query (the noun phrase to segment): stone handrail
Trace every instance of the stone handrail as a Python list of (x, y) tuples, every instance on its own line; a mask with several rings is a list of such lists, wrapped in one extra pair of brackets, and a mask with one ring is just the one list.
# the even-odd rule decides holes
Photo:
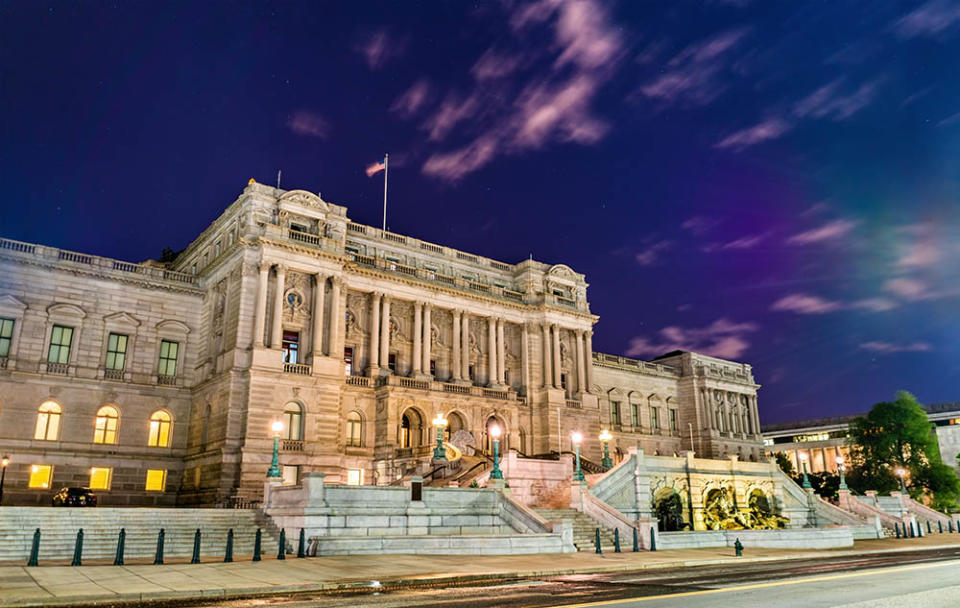
[(839, 502), (841, 508), (860, 516), (870, 519), (878, 519), (884, 527), (892, 528), (896, 525), (903, 523), (900, 518), (894, 516), (854, 496), (847, 491), (841, 491), (839, 494)]
[[(914, 514), (916, 517), (933, 522), (939, 522), (945, 525), (955, 519), (951, 516), (935, 510), (914, 500), (911, 497), (903, 495), (902, 500), (904, 505), (910, 513)], [(960, 517), (956, 521), (960, 524)]]
[(345, 377), (345, 382), (350, 385), (367, 387), (372, 386), (378, 388), (384, 386), (393, 386), (401, 388), (419, 390), (468, 395), (511, 401), (516, 401), (517, 393), (512, 389), (503, 390), (491, 389), (487, 387), (457, 384), (433, 380), (424, 380), (395, 375), (378, 377), (373, 383), (366, 376), (353, 376)]
[(633, 530), (637, 528), (640, 547), (644, 549), (650, 549), (650, 528), (656, 526), (656, 519), (632, 520), (603, 501), (592, 495), (588, 491), (584, 490), (580, 492), (582, 512), (597, 521), (601, 526), (610, 530), (619, 530), (621, 546), (631, 546)]
[(632, 487), (634, 483), (634, 470), (636, 465), (635, 454), (631, 453), (619, 463), (612, 468), (605, 472), (598, 478), (596, 478), (591, 488), (592, 494), (601, 500), (606, 501), (618, 494), (628, 485)]
[(504, 494), (500, 494), (500, 510), (501, 518), (515, 530), (522, 533), (548, 533), (553, 531), (553, 525), (533, 510), (516, 501)]

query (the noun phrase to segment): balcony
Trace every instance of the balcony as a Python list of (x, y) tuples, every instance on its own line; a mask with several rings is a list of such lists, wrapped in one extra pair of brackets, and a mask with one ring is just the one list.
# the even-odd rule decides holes
[(566, 407), (571, 408), (578, 409), (582, 409), (582, 403), (580, 400), (572, 399), (568, 399), (564, 402), (566, 403)]
[(122, 381), (124, 378), (124, 372), (122, 369), (118, 370), (112, 369), (104, 369), (104, 379), (109, 380)]
[(168, 375), (157, 375), (157, 384), (167, 386), (176, 386), (177, 382), (177, 377)]
[(293, 363), (284, 363), (283, 371), (288, 374), (309, 376), (312, 372), (312, 368), (310, 365)]
[(365, 376), (346, 376), (346, 384), (352, 386), (367, 387), (371, 387), (370, 378)]
[(46, 372), (52, 374), (57, 374), (64, 375), (68, 374), (69, 370), (69, 364), (65, 363), (58, 363), (48, 362), (46, 365)]
[(287, 439), (283, 439), (280, 443), (280, 450), (284, 452), (304, 452), (304, 440)]
[(345, 380), (347, 385), (362, 387), (393, 387), (412, 390), (437, 392), (450, 394), (488, 398), (514, 402), (518, 401), (518, 393), (512, 389), (501, 390), (486, 387), (457, 384), (432, 380), (411, 378), (393, 375), (377, 377), (371, 381), (370, 377), (360, 376), (347, 376)]

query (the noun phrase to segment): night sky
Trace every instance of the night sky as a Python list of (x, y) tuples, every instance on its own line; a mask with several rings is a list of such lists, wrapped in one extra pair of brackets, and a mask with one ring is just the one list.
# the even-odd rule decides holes
[(912, 3), (717, 0), (701, 2), (301, 2), (4, 2), (0, 6), (0, 162), (4, 179), (0, 236), (135, 261), (157, 257), (165, 245), (181, 250), (240, 193), (249, 178), (274, 185), (280, 168), (283, 188), (305, 188), (346, 207), (353, 221), (380, 225), (383, 174), (368, 179), (363, 169), (389, 151), (391, 159), (389, 229), (511, 263), (527, 258), (569, 265), (587, 276), (592, 311), (600, 316), (594, 349), (648, 359), (678, 347), (752, 363), (759, 384), (763, 423), (858, 412), (904, 388), (928, 403), (960, 400), (960, 3), (942, 0)]

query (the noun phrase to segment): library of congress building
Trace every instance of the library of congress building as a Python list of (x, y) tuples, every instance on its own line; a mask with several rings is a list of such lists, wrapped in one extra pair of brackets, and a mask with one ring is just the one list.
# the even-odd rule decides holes
[(752, 367), (682, 350), (646, 362), (592, 350), (596, 317), (589, 308), (585, 277), (566, 265), (526, 260), (514, 265), (349, 221), (347, 209), (303, 190), (280, 190), (251, 181), (236, 200), (172, 262), (133, 263), (0, 238), (0, 453), (8, 457), (3, 504), (49, 504), (54, 491), (67, 486), (92, 487), (104, 505), (212, 505), (259, 500), (273, 453), (276, 427), (283, 482), (294, 485), (305, 472), (324, 471), (328, 483), (388, 485), (428, 471), (438, 429), (464, 452), (481, 457), (491, 450), (488, 428), (501, 428), (500, 448), (529, 456), (571, 451), (571, 432), (581, 431), (586, 462), (601, 460), (600, 430), (611, 432), (610, 453), (615, 460), (633, 446), (666, 456), (692, 449), (701, 457), (758, 460), (763, 455)]

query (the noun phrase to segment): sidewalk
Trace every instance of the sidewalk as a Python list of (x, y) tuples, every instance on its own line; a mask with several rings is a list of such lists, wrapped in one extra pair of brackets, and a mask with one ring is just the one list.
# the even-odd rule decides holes
[(444, 584), (645, 569), (822, 557), (960, 546), (960, 534), (933, 534), (923, 538), (858, 541), (853, 549), (820, 551), (748, 549), (744, 557), (734, 558), (732, 549), (697, 549), (596, 555), (591, 553), (512, 556), (427, 556), (391, 555), (272, 559), (256, 563), (243, 556), (235, 563), (209, 562), (199, 564), (177, 563), (163, 565), (137, 564), (118, 567), (106, 565), (24, 567), (16, 565), (0, 566), (0, 606), (81, 605), (97, 602), (132, 603), (190, 598), (251, 596), (304, 591), (342, 590), (380, 586), (390, 588), (428, 584)]

